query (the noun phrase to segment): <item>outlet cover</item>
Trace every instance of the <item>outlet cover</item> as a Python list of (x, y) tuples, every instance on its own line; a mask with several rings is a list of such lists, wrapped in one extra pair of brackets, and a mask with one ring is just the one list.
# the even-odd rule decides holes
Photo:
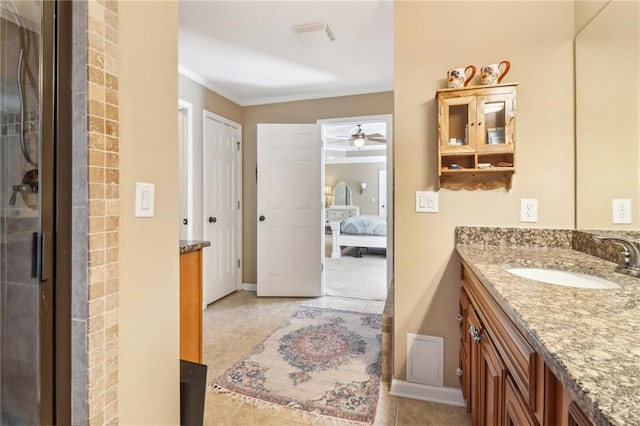
[(631, 199), (612, 199), (612, 224), (632, 224), (631, 213)]
[(520, 220), (522, 222), (526, 222), (533, 223), (537, 222), (538, 210), (538, 199), (521, 199), (521, 203)]

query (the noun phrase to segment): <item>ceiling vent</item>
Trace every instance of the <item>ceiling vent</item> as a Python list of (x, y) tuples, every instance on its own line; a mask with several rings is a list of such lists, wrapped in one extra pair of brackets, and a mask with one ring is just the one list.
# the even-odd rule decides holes
[(319, 46), (328, 44), (336, 39), (335, 38), (330, 28), (326, 22), (316, 22), (318, 23), (313, 23), (295, 26), (293, 28), (303, 44), (306, 46)]

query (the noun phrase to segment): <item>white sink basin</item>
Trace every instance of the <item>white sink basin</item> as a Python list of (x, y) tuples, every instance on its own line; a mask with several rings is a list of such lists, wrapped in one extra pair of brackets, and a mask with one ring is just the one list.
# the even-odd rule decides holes
[(524, 267), (520, 268), (510, 268), (505, 270), (511, 273), (521, 277), (549, 284), (578, 288), (589, 289), (616, 289), (621, 287), (612, 282), (602, 278), (586, 274), (568, 271), (548, 269), (538, 268), (529, 268)]

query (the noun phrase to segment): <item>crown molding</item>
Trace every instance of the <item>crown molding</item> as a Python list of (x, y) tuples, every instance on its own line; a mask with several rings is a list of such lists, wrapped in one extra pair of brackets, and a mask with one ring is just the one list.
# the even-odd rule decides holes
[(210, 90), (242, 107), (279, 103), (331, 98), (336, 97), (351, 96), (393, 91), (393, 83), (365, 88), (348, 90), (342, 90), (315, 92), (273, 97), (252, 98), (243, 100), (226, 92), (224, 88), (217, 86), (199, 74), (182, 65), (178, 65), (178, 73), (188, 79)]

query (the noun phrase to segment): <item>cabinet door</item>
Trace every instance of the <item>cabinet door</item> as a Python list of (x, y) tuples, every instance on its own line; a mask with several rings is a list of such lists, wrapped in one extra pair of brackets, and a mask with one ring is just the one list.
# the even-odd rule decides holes
[(460, 349), (459, 375), (459, 380), (463, 396), (466, 402), (467, 413), (471, 411), (471, 385), (470, 376), (471, 372), (470, 365), (470, 355), (465, 350), (464, 346), (461, 346)]
[(202, 290), (201, 267), (201, 250), (195, 251), (180, 255), (180, 358), (189, 361), (200, 363), (202, 362)]
[(442, 153), (474, 153), (476, 149), (476, 96), (456, 96), (458, 97), (443, 98), (439, 99), (438, 104), (438, 128), (440, 151)]
[(537, 424), (530, 414), (526, 404), (518, 391), (511, 378), (512, 377), (508, 377), (505, 392), (504, 426), (535, 426)]
[(478, 372), (478, 405), (479, 411), (478, 415), (479, 425), (488, 426), (497, 426), (502, 424), (502, 420), (504, 397), (504, 393), (507, 370), (503, 362), (488, 335), (483, 332), (483, 338), (479, 345)]
[(568, 415), (568, 426), (592, 426), (592, 424), (589, 420), (574, 401), (572, 401), (569, 406)]
[(467, 411), (471, 411), (471, 358), (470, 345), (471, 343), (468, 331), (468, 314), (469, 304), (468, 297), (465, 290), (461, 288), (461, 292), (459, 306), (459, 315), (458, 319), (460, 326), (460, 369), (462, 374), (460, 377), (460, 381), (463, 397), (466, 401), (467, 405)]
[(477, 133), (476, 148), (478, 152), (512, 152), (514, 149), (515, 125), (515, 97), (514, 93), (507, 93), (505, 94), (485, 95), (477, 97), (477, 123), (476, 127)]
[[(479, 391), (480, 387), (479, 362), (480, 345), (469, 337), (470, 344), (468, 353), (469, 359), (468, 366), (470, 381), (470, 391), (469, 398), (471, 409), (473, 426), (484, 426), (480, 418), (479, 407)], [(482, 325), (471, 303), (469, 303), (467, 313), (467, 333), (470, 333), (472, 329), (482, 330)]]

